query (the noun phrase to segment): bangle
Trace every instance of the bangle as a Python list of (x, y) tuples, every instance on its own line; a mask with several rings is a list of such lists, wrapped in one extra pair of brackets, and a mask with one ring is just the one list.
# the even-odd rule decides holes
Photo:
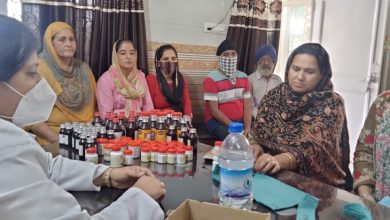
[(293, 169), (293, 160), (292, 156), (288, 153), (283, 153), (289, 158), (290, 164), (290, 169)]
[(373, 195), (369, 194), (362, 194), (364, 195), (361, 195), (359, 196), (363, 198), (371, 196)]
[(112, 169), (113, 168), (108, 168), (105, 172), (103, 178), (105, 184), (109, 189), (111, 186), (111, 180), (110, 176)]

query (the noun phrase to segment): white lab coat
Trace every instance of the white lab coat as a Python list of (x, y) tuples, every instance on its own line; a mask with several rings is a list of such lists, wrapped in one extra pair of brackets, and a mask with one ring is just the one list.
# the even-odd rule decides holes
[(31, 220), (56, 219), (111, 219), (119, 220), (124, 219), (128, 220), (139, 219), (164, 219), (164, 214), (158, 204), (154, 200), (141, 190), (136, 188), (132, 188), (128, 190), (114, 202), (99, 213), (91, 216), (84, 210), (82, 210), (76, 199), (69, 193), (65, 190), (83, 190), (81, 191), (93, 190), (97, 191), (101, 189), (93, 184), (93, 179), (103, 173), (107, 167), (103, 165), (95, 165), (91, 163), (70, 160), (59, 156), (52, 158), (51, 154), (44, 151), (28, 133), (11, 123), (4, 120), (0, 119), (0, 219), (10, 220), (15, 219), (21, 220), (27, 219)]

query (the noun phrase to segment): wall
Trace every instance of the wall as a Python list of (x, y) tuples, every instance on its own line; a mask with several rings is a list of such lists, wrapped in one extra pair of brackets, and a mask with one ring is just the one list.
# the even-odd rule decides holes
[[(146, 23), (149, 41), (158, 42), (167, 42), (185, 44), (217, 46), (225, 37), (227, 33), (219, 34), (204, 33), (204, 23), (209, 22), (218, 23), (223, 18), (233, 2), (233, 0), (167, 0), (144, 0), (145, 8), (145, 21)], [(230, 11), (223, 23), (224, 24), (228, 24), (230, 19)]]
[[(227, 26), (230, 20), (230, 13), (229, 8), (233, 5), (233, 0), (167, 0), (144, 0), (146, 30), (147, 34), (148, 48), (148, 60), (149, 72), (155, 72), (154, 61), (155, 53), (156, 49), (163, 44), (170, 43), (178, 50), (179, 66), (180, 70), (186, 78), (189, 84), (192, 103), (193, 115), (193, 122), (203, 122), (203, 108), (204, 104), (203, 97), (203, 78), (212, 70), (218, 67), (215, 54), (217, 46), (226, 38), (227, 30)], [(215, 23), (219, 23), (226, 14), (228, 14), (222, 24), (226, 25), (225, 31), (220, 33), (208, 33), (204, 32), (204, 22)]]

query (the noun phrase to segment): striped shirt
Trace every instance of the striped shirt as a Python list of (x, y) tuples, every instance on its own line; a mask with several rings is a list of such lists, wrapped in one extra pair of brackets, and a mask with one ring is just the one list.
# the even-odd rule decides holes
[[(243, 120), (244, 110), (244, 98), (251, 98), (250, 91), (250, 86), (248, 78), (245, 73), (238, 71), (235, 72), (236, 77), (237, 77), (235, 85), (232, 85), (229, 80), (228, 77), (217, 70), (213, 70), (215, 71), (210, 72), (203, 82), (204, 90), (204, 101), (217, 101), (219, 110), (222, 111), (231, 121)], [(205, 122), (206, 122), (213, 118), (207, 102), (205, 102)]]

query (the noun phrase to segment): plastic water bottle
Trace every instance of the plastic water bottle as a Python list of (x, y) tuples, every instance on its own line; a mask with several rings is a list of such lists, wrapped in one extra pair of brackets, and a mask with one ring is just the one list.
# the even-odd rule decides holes
[(252, 188), (253, 151), (247, 139), (243, 134), (243, 123), (231, 123), (229, 127), (229, 134), (223, 142), (219, 152), (218, 161), (220, 168), (220, 181), (219, 196), (220, 204), (226, 206), (237, 208), (250, 210), (253, 201)]

